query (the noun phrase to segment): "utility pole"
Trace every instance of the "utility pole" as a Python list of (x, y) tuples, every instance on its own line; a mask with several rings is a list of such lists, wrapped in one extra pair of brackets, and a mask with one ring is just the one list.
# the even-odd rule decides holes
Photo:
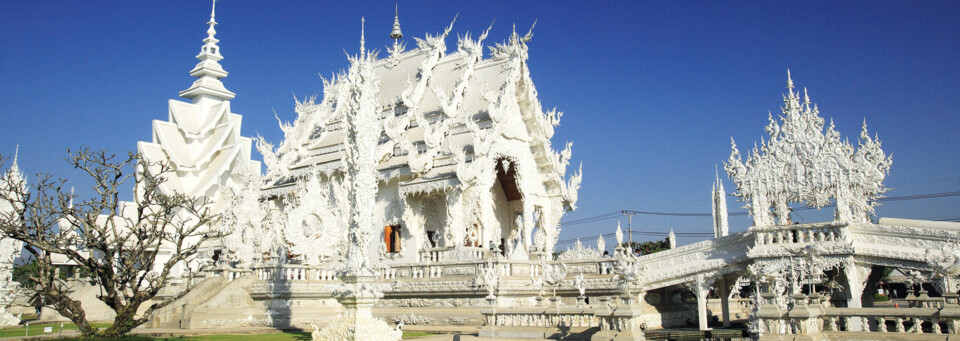
[(635, 215), (635, 211), (623, 210), (621, 214), (629, 216), (628, 217), (628, 236), (629, 244), (632, 248), (632, 216)]

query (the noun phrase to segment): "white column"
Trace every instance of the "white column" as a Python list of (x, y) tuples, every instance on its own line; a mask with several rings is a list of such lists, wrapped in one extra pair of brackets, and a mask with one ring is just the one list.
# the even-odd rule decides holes
[(704, 274), (699, 274), (693, 283), (688, 284), (690, 289), (696, 294), (697, 298), (698, 313), (699, 329), (702, 331), (711, 330), (708, 326), (707, 313), (707, 296), (712, 285), (713, 279), (707, 278)]
[(720, 291), (721, 303), (722, 315), (723, 327), (730, 327), (731, 325), (730, 319), (729, 302), (729, 298), (730, 292), (729, 287), (724, 277), (721, 276), (718, 283)]
[(462, 192), (458, 189), (452, 189), (446, 192), (447, 198), (447, 225), (448, 233), (451, 239), (452, 246), (463, 246), (466, 231), (463, 220), (463, 207)]
[(699, 323), (699, 329), (703, 331), (711, 329), (708, 326), (706, 306), (707, 294), (707, 290), (697, 290), (698, 317)]
[(523, 234), (524, 250), (529, 253), (530, 250), (533, 245), (533, 236), (532, 234), (534, 226), (534, 205), (530, 198), (524, 198), (522, 204), (523, 212), (522, 210), (523, 221), (522, 232)]
[[(857, 263), (851, 258), (844, 262), (844, 273), (846, 277), (846, 281), (845, 285), (847, 290), (847, 308), (862, 308), (862, 302), (861, 298), (864, 290), (864, 286), (866, 281), (869, 276), (871, 268), (870, 265), (865, 265)], [(861, 320), (857, 318), (851, 318), (848, 328), (851, 331), (864, 331), (864, 327)]]

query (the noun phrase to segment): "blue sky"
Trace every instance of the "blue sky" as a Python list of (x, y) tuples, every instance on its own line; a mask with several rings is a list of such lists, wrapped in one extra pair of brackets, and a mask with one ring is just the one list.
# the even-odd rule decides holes
[[(405, 39), (439, 31), (459, 12), (454, 33), (474, 32), (474, 37), (496, 19), (486, 44), (506, 40), (514, 23), (522, 33), (537, 19), (528, 62), (543, 105), (565, 111), (554, 144), (574, 140), (574, 163), (582, 162), (585, 175), (578, 210), (564, 218), (568, 221), (625, 209), (668, 212), (710, 212), (709, 193), (715, 167), (728, 157), (730, 136), (745, 148), (762, 137), (768, 111), (779, 112), (788, 67), (799, 87), (806, 87), (825, 118), (834, 120), (841, 134), (855, 140), (864, 118), (895, 162), (887, 181), (891, 196), (960, 191), (960, 1), (779, 1), (775, 2), (665, 1), (650, 2), (514, 1), (457, 2), (449, 1), (400, 1), (399, 12)], [(66, 148), (87, 145), (119, 152), (134, 149), (137, 140), (150, 140), (152, 119), (166, 119), (167, 101), (191, 84), (190, 71), (204, 36), (210, 7), (208, 1), (73, 1), (0, 1), (0, 154), (10, 155), (19, 143), (21, 167), (27, 172), (47, 171), (62, 177), (79, 177), (63, 160)], [(368, 48), (388, 46), (394, 2), (260, 1), (223, 0), (217, 5), (218, 35), (228, 76), (223, 83), (234, 92), (233, 111), (244, 115), (242, 133), (248, 137), (259, 133), (275, 143), (282, 139), (273, 111), (286, 121), (294, 120), (293, 99), (321, 92), (320, 74), (328, 76), (348, 65), (343, 51), (357, 52), (360, 16), (366, 17)], [(960, 197), (892, 202), (877, 209), (880, 216), (932, 219), (960, 218)], [(636, 216), (633, 227), (646, 231), (710, 232), (710, 218)], [(612, 232), (617, 220), (567, 226), (560, 239)], [(801, 211), (803, 221), (829, 220), (829, 212)], [(734, 232), (747, 228), (747, 218), (731, 218)], [(78, 194), (87, 195), (84, 182), (78, 182)], [(728, 204), (733, 211), (741, 205), (731, 199)], [(456, 37), (449, 37), (448, 46), (455, 49)], [(681, 244), (697, 240), (682, 237)]]

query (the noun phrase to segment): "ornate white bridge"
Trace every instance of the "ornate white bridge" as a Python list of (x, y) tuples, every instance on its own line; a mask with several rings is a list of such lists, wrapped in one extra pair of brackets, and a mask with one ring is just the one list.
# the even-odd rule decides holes
[[(634, 258), (616, 252), (614, 257), (594, 257), (542, 260), (535, 254), (532, 260), (509, 260), (483, 249), (433, 250), (419, 262), (380, 269), (377, 282), (388, 288), (374, 311), (378, 316), (409, 325), (488, 325), (493, 330), (536, 330), (545, 336), (565, 332), (597, 335), (624, 334), (635, 327), (635, 332), (684, 325), (697, 320), (702, 330), (708, 329), (708, 315), (713, 314), (728, 325), (733, 320), (761, 321), (763, 314), (756, 315), (754, 300), (735, 293), (748, 288), (771, 302), (783, 303), (767, 310), (781, 313), (782, 327), (766, 330), (764, 336), (801, 333), (789, 316), (799, 296), (805, 310), (814, 305), (822, 310), (815, 324), (822, 332), (837, 333), (853, 332), (894, 333), (911, 329), (936, 333), (956, 333), (952, 318), (938, 313), (944, 309), (960, 308), (954, 297), (938, 292), (915, 308), (903, 307), (895, 312), (885, 308), (864, 308), (873, 306), (873, 291), (863, 292), (882, 276), (882, 268), (898, 269), (905, 274), (915, 270), (919, 281), (941, 284), (953, 282), (940, 264), (946, 259), (957, 260), (960, 224), (898, 219), (881, 219), (879, 224), (861, 223), (816, 223), (763, 227)], [(223, 289), (195, 305), (183, 328), (241, 325), (299, 326), (335, 318), (340, 308), (331, 297), (331, 288), (340, 281), (333, 269), (288, 264), (241, 270), (222, 268), (214, 280), (224, 282)], [(161, 313), (154, 326), (182, 325), (182, 317)], [(623, 267), (630, 262), (640, 270), (638, 280), (631, 282), (624, 278)], [(480, 279), (488, 273), (496, 274), (493, 282)], [(712, 291), (720, 300), (708, 300)]]

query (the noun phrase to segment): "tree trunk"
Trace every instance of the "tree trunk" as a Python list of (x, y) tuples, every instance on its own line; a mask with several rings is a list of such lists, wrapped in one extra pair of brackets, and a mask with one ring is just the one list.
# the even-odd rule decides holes
[(132, 303), (117, 310), (117, 314), (112, 325), (101, 332), (98, 336), (105, 337), (120, 337), (125, 335), (135, 328), (146, 322), (146, 318), (137, 318), (136, 313), (139, 307), (139, 303)]

